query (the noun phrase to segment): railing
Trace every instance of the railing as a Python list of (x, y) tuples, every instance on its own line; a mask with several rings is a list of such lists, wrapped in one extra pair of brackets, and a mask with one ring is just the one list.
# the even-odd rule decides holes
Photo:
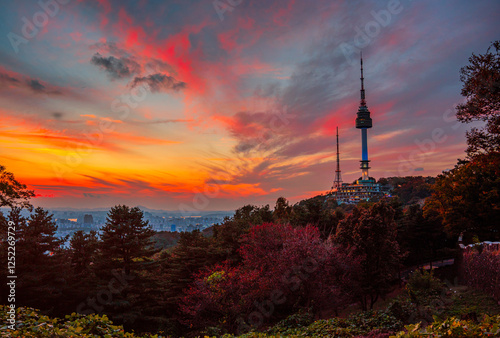
[(478, 246), (482, 247), (482, 250), (487, 251), (499, 251), (500, 249), (500, 242), (494, 242), (486, 241), (467, 245), (463, 245), (459, 240), (459, 246), (463, 251), (467, 252), (473, 249), (474, 249), (474, 247)]

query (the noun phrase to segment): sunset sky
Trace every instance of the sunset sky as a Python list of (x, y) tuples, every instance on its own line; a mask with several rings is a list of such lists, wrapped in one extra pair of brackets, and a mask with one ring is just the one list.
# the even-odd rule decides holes
[(402, 0), (377, 1), (329, 0), (264, 0), (72, 1), (44, 1), (45, 10), (35, 1), (3, 1), (0, 16), (0, 163), (37, 192), (33, 204), (48, 207), (106, 208), (120, 203), (172, 210), (188, 207), (203, 210), (231, 210), (248, 203), (273, 205), (277, 197), (284, 196), (293, 202), (325, 192), (331, 187), (335, 168), (335, 127), (339, 126), (341, 145), (341, 166), (344, 183), (360, 177), (361, 135), (353, 126), (359, 102), (359, 50), (363, 51), (367, 101), (374, 123), (368, 134), (372, 177), (434, 175), (453, 167), (465, 148), (465, 126), (456, 123), (453, 108), (461, 101), (459, 72), (473, 52), (484, 53), (492, 41), (500, 39), (500, 1)]

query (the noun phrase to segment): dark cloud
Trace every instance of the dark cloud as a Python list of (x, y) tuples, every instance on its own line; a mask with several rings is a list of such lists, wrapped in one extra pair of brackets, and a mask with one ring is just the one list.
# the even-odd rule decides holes
[(174, 77), (165, 74), (157, 73), (148, 76), (142, 77), (135, 77), (131, 84), (132, 87), (135, 87), (139, 85), (144, 84), (148, 85), (152, 93), (153, 92), (158, 92), (167, 91), (171, 90), (176, 91), (186, 88), (187, 84), (184, 82), (176, 80)]
[(111, 79), (117, 79), (126, 78), (139, 73), (141, 68), (137, 62), (130, 58), (125, 57), (117, 58), (113, 56), (105, 57), (98, 53), (95, 53), (91, 60), (91, 63), (99, 67), (107, 72)]
[(19, 82), (19, 80), (4, 73), (0, 73), (0, 83), (5, 84), (18, 84)]
[(144, 121), (136, 120), (123, 121), (125, 122), (135, 124), (133, 125), (140, 124), (147, 124), (145, 125), (154, 124), (160, 124), (179, 123), (184, 123), (191, 122), (194, 120), (176, 119), (166, 119), (162, 120), (148, 120)]
[(37, 79), (27, 78), (16, 78), (5, 73), (0, 73), (0, 84), (7, 85), (11, 85), (17, 87), (29, 89), (35, 93), (40, 94), (61, 94), (61, 92), (54, 90), (49, 89)]
[(160, 60), (156, 59), (150, 59), (146, 62), (145, 66), (145, 70), (150, 73), (169, 72), (167, 73), (173, 74), (177, 74), (177, 73), (174, 68), (170, 65)]
[(90, 46), (90, 50), (97, 50), (101, 52), (113, 55), (120, 57), (126, 57), (130, 56), (128, 52), (118, 47), (115, 42), (98, 42)]
[(62, 118), (64, 114), (60, 112), (53, 112), (52, 115), (55, 119), (59, 120), (62, 119)]
[(101, 198), (101, 194), (89, 193), (83, 193), (83, 196), (87, 198)]
[(31, 88), (34, 92), (41, 93), (45, 92), (46, 91), (46, 87), (39, 82), (39, 81), (35, 79), (30, 79), (32, 80), (27, 80), (27, 84), (29, 88)]

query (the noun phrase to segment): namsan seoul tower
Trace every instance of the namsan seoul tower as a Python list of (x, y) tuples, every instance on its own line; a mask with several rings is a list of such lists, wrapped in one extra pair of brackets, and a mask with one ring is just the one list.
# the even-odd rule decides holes
[(360, 168), (362, 172), (362, 176), (357, 180), (351, 184), (342, 182), (340, 178), (340, 162), (338, 140), (338, 129), (337, 132), (337, 169), (333, 187), (329, 194), (332, 197), (340, 204), (345, 203), (358, 203), (362, 201), (367, 201), (377, 196), (385, 195), (385, 191), (381, 188), (380, 184), (376, 183), (375, 179), (369, 176), (369, 168), (367, 130), (372, 127), (372, 120), (370, 116), (370, 112), (367, 107), (365, 97), (363, 69), (363, 60), (361, 54), (361, 100), (355, 123), (356, 128), (361, 129), (362, 143), (362, 159)]
[(369, 165), (368, 154), (367, 129), (372, 128), (372, 120), (370, 116), (370, 112), (367, 107), (365, 97), (364, 81), (363, 70), (363, 59), (361, 54), (360, 62), (361, 66), (361, 99), (359, 108), (357, 114), (356, 123), (356, 128), (361, 129), (362, 143), (362, 158), (360, 168), (362, 172), (362, 175), (359, 183), (363, 183), (371, 181), (368, 170), (370, 169)]

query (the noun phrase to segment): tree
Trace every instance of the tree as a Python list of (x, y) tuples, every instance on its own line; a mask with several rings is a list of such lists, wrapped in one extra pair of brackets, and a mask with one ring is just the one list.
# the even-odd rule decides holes
[(8, 172), (4, 166), (0, 164), (0, 208), (7, 206), (11, 208), (15, 207), (26, 208), (31, 209), (32, 207), (28, 200), (35, 195), (35, 191), (27, 189), (26, 185), (19, 182), (14, 178), (14, 174)]
[(469, 161), (461, 161), (451, 170), (439, 175), (433, 188), (433, 195), (425, 202), (424, 215), (436, 214), (442, 218), (445, 229), (449, 235), (458, 236), (465, 231), (466, 240), (470, 240), (475, 234), (482, 240), (494, 240), (500, 238), (500, 230), (497, 223), (500, 218), (500, 153), (477, 155)]
[(90, 266), (96, 256), (99, 243), (99, 239), (96, 231), (91, 231), (87, 234), (80, 230), (74, 233), (70, 241), (71, 264), (76, 274), (86, 273), (90, 270)]
[(241, 256), (238, 250), (240, 246), (240, 240), (243, 235), (247, 234), (251, 227), (272, 221), (274, 216), (268, 205), (262, 207), (258, 207), (253, 205), (245, 205), (235, 211), (235, 214), (230, 218), (226, 218), (222, 223), (213, 227), (213, 241), (212, 246), (214, 250), (218, 252), (217, 254), (221, 256), (221, 261), (228, 261), (231, 265), (235, 265), (241, 262)]
[(326, 306), (330, 308), (343, 305), (350, 300), (353, 272), (356, 266), (349, 257), (329, 242), (322, 241), (318, 230), (315, 226), (295, 227), (285, 224), (266, 223), (251, 228), (249, 233), (243, 237), (240, 251), (243, 258), (241, 266), (230, 266), (226, 264), (218, 264), (197, 274), (194, 283), (186, 290), (181, 306), (188, 324), (196, 328), (216, 326), (228, 332), (242, 331), (284, 318), (300, 309), (312, 309), (315, 313)]
[(149, 226), (147, 221), (143, 221), (143, 212), (137, 207), (131, 208), (124, 205), (119, 205), (114, 207), (109, 211), (105, 226), (102, 228), (101, 243), (100, 248), (101, 258), (108, 261), (115, 268), (119, 268), (124, 270), (125, 274), (129, 275), (136, 269), (140, 267), (143, 260), (148, 258), (159, 251), (153, 247), (152, 236), (156, 233)]
[(243, 221), (248, 223), (252, 225), (265, 223), (266, 222), (271, 222), (273, 219), (273, 212), (268, 205), (263, 206), (259, 207), (252, 205), (245, 205), (235, 211), (233, 218), (236, 221)]
[[(410, 266), (429, 262), (438, 258), (439, 251), (443, 252), (448, 244), (447, 237), (443, 227), (441, 218), (437, 217), (433, 214), (429, 214), (425, 218), (422, 207), (417, 203), (406, 208), (403, 215), (399, 221), (397, 221), (398, 227), (398, 242), (402, 251), (406, 251), (407, 255), (405, 258), (405, 265)], [(456, 242), (455, 240), (452, 245), (454, 246)]]
[(311, 225), (315, 226), (320, 230), (322, 238), (326, 240), (330, 235), (335, 233), (338, 222), (345, 217), (343, 210), (339, 208), (337, 203), (334, 199), (325, 200), (325, 196), (317, 196), (312, 198), (301, 201), (293, 206), (290, 215), (290, 224), (297, 226), (304, 226)]
[(61, 239), (56, 237), (57, 226), (51, 214), (39, 206), (30, 216), (27, 222), (23, 222), (23, 218), (20, 214), (20, 209), (16, 208), (11, 211), (9, 218), (19, 223), (19, 231), (18, 244), (21, 254), (19, 258), (21, 265), (34, 265), (39, 264), (51, 257), (60, 252), (62, 243), (64, 243), (65, 238)]
[(66, 274), (65, 252), (62, 245), (67, 238), (56, 238), (57, 227), (52, 215), (42, 208), (37, 207), (27, 220), (21, 216), (21, 208), (13, 208), (9, 215), (9, 220), (13, 221), (19, 230), (16, 246), (16, 262), (18, 278), (18, 294), (19, 303), (43, 309), (51, 309), (57, 304), (67, 283)]
[(287, 223), (289, 219), (292, 209), (292, 207), (290, 206), (288, 201), (283, 197), (279, 197), (276, 202), (275, 209), (274, 207), (273, 217), (275, 222), (280, 222)]
[(119, 205), (110, 209), (107, 217), (105, 226), (102, 228), (101, 241), (98, 247), (99, 252), (93, 269), (98, 279), (97, 289), (101, 292), (109, 291), (110, 282), (119, 278), (125, 281), (121, 286), (119, 292), (110, 293), (110, 299), (103, 305), (104, 311), (116, 321), (129, 328), (139, 318), (143, 319), (140, 324), (148, 325), (152, 322), (150, 314), (158, 309), (162, 300), (153, 290), (160, 290), (157, 284), (159, 266), (152, 256), (160, 250), (155, 249), (152, 237), (155, 233), (143, 219), (143, 212), (137, 207), (131, 208), (124, 205)]
[(469, 58), (469, 64), (461, 69), (461, 80), (464, 84), (462, 90), (462, 95), (466, 97), (466, 102), (457, 106), (457, 117), (459, 121), (466, 123), (477, 121), (482, 121), (486, 123), (482, 129), (474, 128), (467, 133), (467, 160), (459, 160), (455, 168), (438, 176), (437, 180), (433, 187), (432, 196), (425, 202), (424, 213), (437, 215), (442, 218), (446, 231), (450, 234), (456, 236), (464, 232), (466, 241), (471, 239), (474, 234), (483, 240), (492, 240), (500, 238), (498, 223), (500, 216), (500, 168), (500, 41), (494, 41), (485, 54), (473, 55)]
[(339, 244), (350, 254), (361, 259), (361, 272), (358, 283), (357, 297), (361, 303), (363, 310), (373, 307), (378, 298), (388, 292), (392, 284), (396, 280), (401, 258), (401, 254), (397, 240), (397, 226), (395, 220), (395, 211), (385, 199), (367, 208), (356, 207), (350, 215), (339, 223), (334, 241)]
[(169, 252), (162, 252), (161, 276), (164, 282), (162, 296), (165, 300), (165, 310), (162, 316), (168, 316), (170, 323), (170, 327), (169, 334), (176, 336), (182, 335), (182, 331), (186, 329), (182, 321), (182, 317), (179, 318), (179, 308), (183, 293), (195, 279), (195, 275), (199, 273), (202, 269), (210, 267), (224, 259), (226, 252), (222, 251), (214, 245), (214, 239), (206, 237), (198, 230), (190, 232), (181, 232), (179, 241), (176, 246)]
[(468, 145), (467, 152), (469, 158), (482, 154), (500, 151), (500, 41), (495, 41), (490, 46), (485, 54), (473, 54), (469, 59), (469, 64), (461, 69), (460, 74), (460, 78), (463, 83), (462, 94), (467, 100), (466, 102), (457, 106), (457, 116), (458, 120), (465, 123), (469, 123), (475, 121), (484, 121), (485, 125), (482, 129), (474, 128), (467, 133), (467, 141)]
[(399, 197), (400, 201), (405, 205), (409, 205), (418, 203), (431, 195), (431, 184), (435, 182), (435, 180), (433, 177), (411, 176), (407, 176), (405, 177), (389, 177), (387, 180), (388, 184), (392, 185), (392, 195)]

